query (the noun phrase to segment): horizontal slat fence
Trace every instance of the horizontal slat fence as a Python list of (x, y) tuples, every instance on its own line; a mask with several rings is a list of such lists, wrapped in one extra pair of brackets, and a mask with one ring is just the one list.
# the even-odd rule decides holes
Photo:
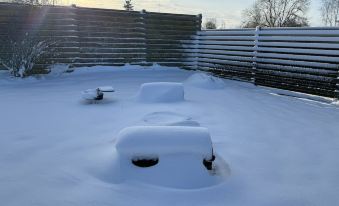
[(0, 3), (0, 57), (7, 57), (14, 41), (26, 39), (27, 35), (38, 40), (47, 40), (55, 42), (34, 66), (34, 71), (40, 73), (51, 64), (62, 63), (68, 64), (72, 67), (102, 65), (123, 65), (127, 63), (141, 65), (149, 65), (156, 63), (167, 66), (174, 66), (212, 71), (224, 77), (250, 81), (258, 85), (273, 87), (330, 97), (339, 98), (339, 28), (265, 28), (249, 29), (209, 30), (201, 31), (201, 15), (191, 15), (113, 10), (85, 8), (59, 7), (46, 6), (40, 7), (15, 4)]
[(226, 77), (239, 79), (253, 82), (257, 85), (267, 86), (335, 98), (339, 98), (339, 84), (338, 80), (339, 70), (339, 28), (259, 28), (255, 29), (212, 30), (202, 31), (198, 33), (198, 65), (199, 69), (212, 71)]
[(187, 47), (195, 47), (195, 39), (197, 31), (201, 29), (201, 16), (194, 16), (194, 17), (187, 15), (178, 15), (159, 13), (146, 13), (144, 20), (145, 21), (146, 29), (147, 62), (156, 62), (168, 66), (193, 67), (196, 65), (195, 58), (195, 51), (191, 49), (184, 49)]
[(198, 30), (201, 30), (201, 15), (188, 15), (146, 12), (85, 8), (59, 7), (47, 6), (41, 7), (13, 4), (0, 3), (0, 42), (3, 49), (0, 48), (0, 55), (6, 55), (6, 47), (10, 46), (10, 40), (15, 41), (24, 39), (26, 32), (40, 40), (48, 39), (47, 40), (55, 43), (51, 47), (40, 59), (34, 66), (34, 71), (39, 73), (51, 64), (62, 63), (69, 64), (73, 67), (83, 66), (106, 65), (123, 65), (127, 63), (131, 64), (148, 65), (155, 63), (168, 66), (191, 67), (195, 65), (194, 51), (186, 50), (184, 45), (193, 45)]

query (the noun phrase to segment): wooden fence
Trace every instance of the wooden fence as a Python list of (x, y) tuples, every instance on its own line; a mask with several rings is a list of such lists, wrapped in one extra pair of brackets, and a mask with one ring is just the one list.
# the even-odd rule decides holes
[(209, 30), (198, 32), (198, 66), (200, 69), (213, 71), (225, 77), (234, 78), (251, 81), (257, 85), (261, 85), (324, 96), (335, 98), (339, 98), (339, 28), (259, 28), (253, 29), (215, 30)]
[(42, 40), (47, 39), (56, 42), (35, 65), (34, 71), (39, 73), (49, 65), (57, 63), (65, 63), (74, 67), (100, 65), (123, 65), (127, 63), (142, 65), (149, 65), (155, 63), (168, 66), (175, 66), (212, 71), (225, 77), (245, 80), (260, 85), (273, 87), (330, 97), (339, 98), (339, 28), (270, 28), (219, 30), (209, 30), (201, 31), (201, 15), (190, 15), (114, 10), (47, 6), (43, 7), (35, 7), (12, 4), (0, 3), (0, 48), (0, 57), (8, 55), (7, 47), (13, 46), (11, 40), (27, 39), (27, 33), (32, 38)]
[[(106, 65), (124, 65), (125, 63), (147, 65), (155, 63), (168, 66), (190, 67), (195, 64), (195, 60), (184, 47), (184, 45), (193, 45), (197, 31), (201, 29), (201, 15), (187, 15), (158, 13), (142, 11), (143, 12), (115, 10), (47, 6), (41, 7), (34, 7), (22, 5), (0, 3), (0, 39), (4, 41), (0, 44), (10, 46), (8, 39), (20, 40), (25, 38), (24, 35), (28, 34), (40, 40), (46, 39), (57, 43), (52, 46), (50, 51), (46, 52), (34, 67), (34, 72), (40, 72), (49, 65), (57, 63), (62, 63), (69, 64), (74, 67), (81, 66)], [(3, 47), (1, 55), (5, 55), (7, 50)]]

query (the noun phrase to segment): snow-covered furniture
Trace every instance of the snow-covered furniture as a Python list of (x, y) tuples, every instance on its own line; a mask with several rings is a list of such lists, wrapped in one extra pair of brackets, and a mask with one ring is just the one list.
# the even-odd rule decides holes
[(102, 100), (104, 95), (104, 93), (98, 88), (96, 89), (89, 89), (82, 92), (82, 95), (83, 99), (88, 100)]
[(115, 90), (110, 86), (105, 86), (103, 87), (99, 87), (95, 89), (89, 89), (82, 92), (82, 98), (86, 100), (93, 101), (102, 100), (105, 92), (114, 92)]
[(107, 92), (115, 92), (114, 88), (111, 86), (102, 86), (97, 88), (99, 89), (99, 90), (106, 93)]
[(146, 83), (141, 85), (137, 98), (138, 100), (142, 102), (153, 103), (164, 103), (173, 102), (184, 101), (184, 87), (182, 83), (168, 82), (155, 82), (153, 83)]
[(116, 142), (117, 157), (119, 161), (119, 167), (124, 177), (129, 180), (133, 179), (153, 184), (182, 188), (191, 188), (209, 185), (211, 181), (210, 171), (212, 168), (212, 163), (215, 158), (213, 152), (212, 142), (207, 128), (197, 127), (173, 126), (137, 126), (127, 128), (121, 131)]

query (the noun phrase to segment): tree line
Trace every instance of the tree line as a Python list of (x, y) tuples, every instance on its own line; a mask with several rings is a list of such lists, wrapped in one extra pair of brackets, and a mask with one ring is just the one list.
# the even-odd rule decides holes
[[(243, 11), (243, 16), (242, 14), (243, 21), (241, 27), (246, 28), (254, 28), (258, 26), (263, 27), (305, 27), (309, 26), (309, 21), (307, 17), (307, 13), (310, 7), (311, 0), (256, 0), (253, 5)], [(339, 0), (321, 0), (321, 9), (320, 7), (322, 21), (325, 26), (339, 26)], [(208, 19), (203, 26), (207, 29), (216, 29), (218, 26), (215, 19)]]

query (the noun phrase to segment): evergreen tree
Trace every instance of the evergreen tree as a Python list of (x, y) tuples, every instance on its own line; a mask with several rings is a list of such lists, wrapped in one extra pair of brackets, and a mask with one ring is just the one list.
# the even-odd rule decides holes
[(204, 27), (206, 29), (217, 29), (217, 24), (216, 19), (212, 18), (213, 19), (209, 19), (205, 22)]
[(133, 7), (135, 6), (133, 6), (131, 1), (133, 0), (125, 0), (125, 2), (124, 6), (125, 10), (129, 11), (133, 11)]

